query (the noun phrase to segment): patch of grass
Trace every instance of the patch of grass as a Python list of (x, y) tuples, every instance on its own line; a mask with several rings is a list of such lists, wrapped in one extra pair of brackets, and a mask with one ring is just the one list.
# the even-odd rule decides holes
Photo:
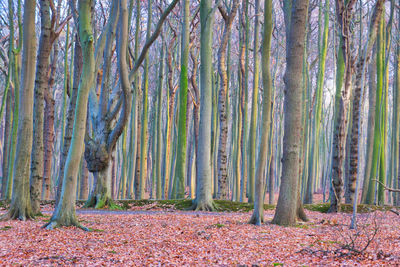
[[(357, 206), (357, 212), (360, 213), (367, 213), (377, 211), (388, 211), (394, 207), (390, 206), (380, 206), (372, 205), (360, 204), (358, 205)], [(323, 213), (327, 213), (330, 206), (330, 203), (324, 203), (322, 204), (306, 204), (305, 203), (304, 208), (308, 210), (315, 211)], [(353, 205), (351, 204), (341, 204), (341, 212), (348, 213), (352, 213), (353, 211)]]
[(281, 263), (273, 263), (273, 266), (283, 266), (285, 264)]
[(221, 228), (225, 226), (226, 225), (218, 223), (214, 225), (216, 228)]
[(305, 224), (296, 224), (295, 227), (298, 228), (305, 229), (309, 229), (310, 228), (309, 225)]
[(101, 229), (89, 228), (89, 231), (92, 232), (105, 232), (105, 230)]
[(114, 250), (110, 250), (110, 251), (107, 252), (109, 253), (116, 254), (118, 253)]
[(13, 227), (9, 226), (5, 226), (1, 228), (0, 229), (0, 230), (5, 231), (9, 230)]

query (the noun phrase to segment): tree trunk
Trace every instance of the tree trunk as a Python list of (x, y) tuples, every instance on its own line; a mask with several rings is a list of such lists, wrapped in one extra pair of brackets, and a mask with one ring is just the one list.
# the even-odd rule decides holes
[(200, 71), (201, 86), (200, 113), (198, 149), (196, 157), (197, 166), (196, 167), (196, 197), (193, 208), (196, 210), (214, 210), (214, 203), (212, 198), (211, 151), (211, 132), (212, 98), (212, 32), (214, 21), (214, 12), (212, 12), (212, 0), (201, 0), (200, 5), (201, 34), (200, 39), (201, 39), (200, 56), (201, 60)]
[[(140, 172), (139, 195), (139, 199), (144, 199), (145, 193), (145, 186), (147, 175), (148, 138), (147, 139), (148, 133), (148, 102), (149, 72), (149, 60), (147, 55), (145, 60), (144, 67), (143, 79), (142, 104), (142, 111), (141, 134), (141, 139), (140, 146), (141, 144), (140, 167)], [(146, 37), (146, 42), (150, 39), (152, 19), (152, 1), (150, 0), (148, 2), (147, 34)]]
[(356, 187), (356, 183), (358, 171), (359, 136), (359, 132), (361, 128), (360, 123), (360, 114), (362, 111), (362, 93), (364, 88), (365, 72), (365, 67), (369, 60), (371, 51), (376, 38), (383, 10), (384, 0), (378, 0), (376, 4), (372, 18), (368, 36), (368, 41), (364, 51), (361, 52), (357, 67), (356, 80), (356, 84), (354, 90), (352, 124), (350, 146), (350, 164), (349, 177), (347, 186), (346, 203), (353, 203)]
[(79, 224), (76, 216), (75, 206), (77, 183), (77, 178), (79, 170), (80, 162), (84, 149), (84, 138), (86, 130), (87, 109), (88, 97), (90, 89), (94, 82), (94, 69), (95, 65), (94, 54), (94, 37), (92, 33), (91, 16), (91, 12), (92, 0), (79, 0), (79, 32), (80, 40), (82, 47), (83, 63), (82, 75), (79, 84), (71, 142), (64, 168), (62, 188), (61, 195), (49, 223), (43, 226), (48, 229), (52, 229), (58, 226), (68, 226), (72, 225), (80, 227), (86, 230), (88, 229), (83, 227)]
[(43, 168), (44, 152), (43, 135), (45, 128), (43, 128), (44, 122), (44, 92), (48, 90), (48, 77), (49, 59), (52, 45), (51, 36), (51, 29), (50, 6), (48, 0), (40, 0), (41, 28), (41, 32), (37, 57), (35, 88), (34, 97), (35, 95), (34, 104), (34, 127), (33, 131), (34, 141), (32, 146), (31, 167), (31, 191), (30, 189), (32, 209), (34, 214), (40, 213), (40, 201), (42, 189), (43, 172)]
[(228, 187), (227, 180), (228, 174), (227, 165), (228, 155), (227, 151), (228, 133), (228, 122), (227, 105), (226, 101), (228, 93), (228, 89), (229, 83), (227, 66), (226, 61), (226, 50), (233, 22), (237, 12), (239, 1), (235, 0), (228, 15), (220, 5), (220, 12), (225, 14), (226, 18), (224, 17), (225, 22), (223, 35), (218, 55), (219, 60), (218, 65), (221, 86), (219, 91), (218, 104), (220, 124), (220, 129), (217, 164), (218, 172), (218, 198), (223, 199), (228, 199)]
[(32, 152), (33, 110), (33, 100), (35, 76), (36, 35), (35, 34), (35, 20), (36, 0), (25, 1), (24, 6), (24, 13), (23, 36), (22, 45), (23, 49), (22, 64), (22, 70), (19, 105), (20, 109), (16, 152), (15, 157), (12, 201), (8, 212), (1, 218), (2, 220), (11, 219), (16, 219), (23, 220), (32, 219), (34, 215), (31, 208), (31, 204), (29, 192), (30, 157)]
[(254, 60), (253, 81), (253, 89), (252, 104), (250, 124), (249, 138), (248, 165), (248, 177), (249, 181), (248, 183), (249, 187), (248, 192), (248, 202), (250, 203), (254, 202), (255, 184), (256, 160), (256, 147), (257, 125), (258, 104), (259, 76), (259, 55), (258, 57), (259, 49), (259, 10), (260, 0), (255, 0), (255, 14), (254, 39), (253, 56)]
[(182, 28), (181, 51), (181, 66), (180, 79), (179, 102), (178, 132), (176, 170), (175, 169), (176, 190), (176, 194), (174, 197), (178, 199), (181, 199), (185, 197), (185, 181), (186, 161), (187, 139), (187, 128), (186, 124), (187, 108), (188, 84), (188, 70), (189, 48), (189, 25), (190, 9), (189, 11), (190, 1), (188, 0), (183, 0), (182, 6), (183, 12), (182, 17), (183, 21)]
[(62, 145), (62, 149), (60, 157), (60, 168), (57, 186), (56, 197), (56, 203), (58, 203), (60, 198), (63, 184), (63, 180), (65, 165), (66, 160), (68, 155), (72, 137), (74, 118), (78, 93), (80, 79), (83, 69), (83, 57), (81, 43), (78, 38), (79, 38), (78, 33), (75, 38), (74, 53), (74, 66), (73, 83), (72, 90), (69, 102), (66, 120), (65, 130), (64, 137)]
[(269, 143), (269, 137), (271, 130), (271, 111), (272, 91), (272, 82), (270, 68), (270, 60), (271, 40), (273, 23), (272, 25), (272, 0), (266, 0), (264, 3), (264, 28), (262, 50), (262, 79), (264, 91), (263, 90), (262, 109), (262, 130), (261, 143), (259, 153), (259, 162), (257, 167), (254, 206), (254, 211), (250, 221), (251, 224), (260, 225), (264, 220), (264, 195), (265, 173)]
[(301, 141), (302, 93), (302, 74), (304, 47), (304, 42), (309, 0), (299, 0), (294, 2), (292, 6), (290, 27), (286, 27), (289, 31), (289, 38), (287, 41), (287, 50), (286, 54), (287, 64), (284, 80), (285, 84), (285, 96), (284, 105), (285, 119), (283, 143), (282, 173), (279, 198), (274, 218), (272, 222), (281, 225), (294, 225), (297, 218), (304, 219), (301, 206), (299, 191), (299, 157)]

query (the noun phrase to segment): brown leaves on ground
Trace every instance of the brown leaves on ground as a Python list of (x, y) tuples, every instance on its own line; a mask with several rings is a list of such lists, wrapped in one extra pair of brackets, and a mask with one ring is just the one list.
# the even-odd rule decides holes
[[(251, 213), (225, 213), (142, 211), (128, 211), (120, 213), (116, 212), (104, 212), (104, 214), (83, 214), (78, 216), (83, 225), (91, 228), (93, 232), (87, 232), (71, 227), (48, 231), (40, 228), (49, 217), (42, 217), (34, 221), (21, 222), (17, 221), (0, 222), (0, 265), (22, 264), (35, 266), (40, 265), (119, 265), (234, 265), (251, 264), (273, 266), (286, 265), (291, 266), (314, 265), (347, 265), (345, 266), (376, 264), (394, 265), (400, 263), (400, 217), (390, 212), (381, 212), (359, 215), (359, 230), (349, 230), (350, 214), (323, 214), (316, 212), (307, 212), (311, 222), (292, 227), (283, 227), (267, 223), (259, 227), (247, 224)], [(346, 245), (352, 245), (356, 248), (362, 248), (376, 227), (379, 229), (367, 249), (360, 254), (354, 253), (346, 253)], [(266, 211), (265, 217), (268, 222), (272, 219), (273, 211)]]

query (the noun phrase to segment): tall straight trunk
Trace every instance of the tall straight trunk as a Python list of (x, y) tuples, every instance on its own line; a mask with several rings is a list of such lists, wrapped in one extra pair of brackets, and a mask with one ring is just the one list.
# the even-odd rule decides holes
[[(4, 128), (3, 151), (2, 173), (1, 194), (1, 199), (4, 199), (6, 195), (7, 183), (7, 179), (9, 171), (8, 166), (9, 166), (10, 148), (11, 135), (12, 125), (12, 106), (13, 88), (11, 88), (7, 95), (6, 105), (5, 122)], [(13, 64), (10, 61), (9, 64)]]
[(257, 167), (254, 206), (254, 211), (249, 223), (260, 225), (264, 220), (264, 195), (265, 173), (269, 143), (269, 137), (271, 130), (271, 111), (272, 89), (272, 81), (270, 67), (271, 40), (273, 23), (272, 22), (272, 0), (266, 0), (264, 3), (264, 28), (262, 50), (262, 79), (263, 87), (262, 112), (262, 130), (261, 143), (259, 153), (259, 162)]
[(166, 136), (165, 161), (164, 189), (163, 194), (165, 199), (169, 197), (170, 185), (169, 187), (170, 182), (171, 168), (172, 163), (171, 156), (172, 134), (173, 136), (172, 129), (174, 114), (175, 90), (173, 83), (174, 68), (172, 63), (173, 57), (172, 52), (176, 38), (175, 34), (170, 42), (167, 51), (168, 78), (168, 89), (169, 93), (167, 95), (167, 109)]
[[(346, 1), (342, 0), (336, 0), (336, 13), (340, 28), (340, 48), (339, 53), (342, 53), (343, 57), (343, 62), (340, 54), (338, 58), (337, 79), (340, 83), (337, 82), (336, 96), (341, 98), (335, 98), (335, 118), (332, 160), (332, 167), (333, 171), (332, 175), (331, 194), (331, 204), (328, 212), (335, 212), (340, 211), (340, 206), (343, 183), (343, 166), (345, 159), (348, 119), (349, 104), (352, 84), (352, 75), (354, 71), (353, 61), (354, 61), (353, 55), (351, 49), (352, 45), (351, 30), (355, 0)], [(343, 85), (343, 92), (338, 91), (338, 87), (342, 88)]]
[[(9, 168), (9, 161), (10, 147), (11, 133), (12, 111), (12, 100), (11, 96), (13, 89), (11, 85), (12, 75), (14, 63), (13, 64), (14, 58), (13, 54), (14, 46), (14, 41), (9, 41), (8, 52), (8, 65), (6, 79), (6, 83), (4, 91), (3, 96), (0, 113), (0, 118), (2, 121), (3, 110), (6, 105), (6, 114), (4, 130), (3, 143), (2, 175), (1, 190), (1, 199), (5, 199), (7, 195), (7, 188)], [(14, 40), (14, 16), (13, 1), (9, 0), (8, 2), (9, 34), (9, 40), (13, 40)]]
[[(148, 97), (149, 75), (149, 59), (146, 55), (144, 66), (143, 80), (142, 103), (142, 111), (141, 134), (141, 139), (140, 172), (139, 195), (139, 199), (144, 199), (145, 191), (145, 184), (147, 176), (147, 160), (148, 138), (147, 139), (148, 131)], [(151, 32), (152, 16), (152, 1), (150, 0), (148, 2), (147, 34), (146, 37), (146, 41), (148, 41), (150, 37)]]
[[(387, 104), (388, 100), (387, 91), (387, 87), (385, 83), (385, 54), (386, 56), (385, 37), (386, 33), (385, 28), (385, 20), (382, 20), (380, 24), (380, 28), (377, 42), (379, 59), (377, 61), (377, 89), (382, 91), (380, 106), (380, 123), (379, 127), (380, 131), (380, 147), (379, 170), (379, 175), (378, 180), (385, 185), (386, 181), (386, 154), (387, 146), (386, 148), (387, 140)], [(384, 205), (385, 198), (383, 186), (379, 183), (377, 193), (377, 201), (378, 205)]]
[(303, 65), (304, 43), (309, 0), (299, 0), (293, 3), (290, 26), (286, 27), (289, 32), (289, 39), (286, 40), (287, 46), (286, 56), (287, 64), (286, 70), (284, 78), (285, 84), (285, 97), (284, 104), (285, 120), (283, 142), (282, 173), (279, 198), (273, 222), (280, 225), (294, 225), (298, 217), (305, 220), (300, 200), (299, 189), (299, 159), (301, 135), (302, 95), (302, 71)]
[(127, 135), (127, 128), (125, 128), (123, 132), (122, 141), (122, 156), (121, 175), (121, 181), (120, 179), (121, 187), (121, 199), (126, 199), (127, 177), (127, 157), (128, 157), (126, 149)]
[(30, 158), (32, 149), (33, 113), (33, 100), (36, 64), (35, 60), (36, 50), (35, 17), (36, 5), (36, 0), (31, 1), (25, 1), (24, 5), (23, 34), (22, 45), (23, 49), (22, 62), (22, 71), (19, 103), (20, 109), (16, 152), (15, 156), (12, 197), (11, 205), (8, 212), (1, 218), (2, 220), (11, 219), (27, 220), (33, 218), (29, 190)]
[(79, 0), (79, 36), (82, 47), (83, 63), (82, 74), (80, 79), (74, 117), (73, 130), (70, 146), (68, 151), (68, 155), (65, 162), (61, 195), (54, 212), (49, 222), (44, 227), (48, 229), (52, 229), (58, 226), (68, 226), (73, 225), (88, 230), (81, 226), (77, 220), (75, 208), (77, 178), (80, 164), (84, 150), (84, 138), (86, 130), (87, 107), (89, 91), (94, 82), (94, 69), (95, 65), (94, 54), (94, 37), (92, 32), (91, 17), (91, 13), (92, 0)]
[(162, 114), (163, 90), (164, 86), (163, 82), (164, 74), (164, 53), (165, 47), (164, 40), (162, 40), (161, 47), (160, 55), (159, 78), (159, 82), (157, 98), (157, 106), (158, 104), (157, 111), (157, 140), (156, 163), (156, 199), (162, 199), (162, 176), (161, 178), (162, 170)]
[(369, 74), (368, 81), (369, 90), (368, 105), (369, 109), (368, 114), (367, 142), (366, 146), (367, 146), (366, 160), (365, 164), (364, 173), (364, 179), (362, 191), (362, 195), (361, 202), (366, 203), (367, 194), (371, 175), (374, 149), (374, 131), (375, 121), (376, 97), (377, 99), (376, 92), (376, 55), (372, 55), (372, 59), (368, 67), (368, 76)]
[[(307, 185), (307, 189), (304, 203), (312, 204), (313, 198), (313, 190), (312, 183), (316, 180), (319, 173), (320, 166), (319, 153), (319, 146), (321, 123), (322, 107), (324, 82), (326, 59), (328, 43), (329, 23), (329, 0), (326, 0), (324, 10), (324, 21), (322, 37), (322, 41), (319, 53), (319, 64), (317, 81), (316, 94), (316, 100), (314, 111), (313, 136), (311, 147), (312, 147), (311, 158), (311, 168), (309, 171), (309, 177)], [(320, 8), (322, 8), (322, 2)]]
[(183, 14), (182, 18), (183, 20), (182, 26), (181, 49), (181, 65), (180, 80), (179, 103), (178, 131), (177, 154), (176, 166), (175, 175), (176, 185), (177, 185), (175, 198), (180, 199), (185, 197), (185, 183), (186, 159), (187, 127), (187, 123), (186, 119), (187, 109), (188, 85), (188, 70), (189, 48), (189, 25), (190, 9), (189, 11), (190, 1), (188, 0), (182, 0)]
[[(20, 86), (20, 79), (21, 53), (22, 45), (23, 41), (20, 41), (16, 50), (13, 45), (11, 49), (12, 49), (13, 59), (12, 75), (14, 86), (14, 105), (12, 125), (12, 131), (10, 143), (10, 150), (8, 172), (5, 200), (11, 200), (13, 184), (15, 156), (16, 152), (17, 141), (18, 125), (19, 118)], [(18, 21), (19, 35), (19, 40), (23, 40), (23, 34), (21, 12), (22, 12), (21, 1), (23, 0), (19, 0), (17, 10)], [(10, 25), (13, 26), (13, 22), (10, 21), (13, 20), (13, 8), (12, 1), (9, 1), (9, 17)]]
[(253, 84), (253, 88), (252, 105), (251, 114), (249, 135), (248, 160), (248, 180), (249, 178), (248, 186), (249, 184), (248, 202), (254, 202), (255, 184), (256, 158), (256, 147), (257, 125), (258, 104), (259, 70), (259, 55), (258, 57), (259, 49), (259, 12), (260, 0), (255, 0), (255, 9), (254, 36), (253, 59), (254, 57)]
[(355, 195), (356, 185), (358, 170), (359, 137), (361, 128), (360, 123), (360, 114), (362, 110), (362, 95), (364, 87), (365, 73), (365, 67), (368, 63), (373, 46), (377, 35), (378, 29), (382, 15), (384, 0), (378, 0), (375, 7), (370, 26), (368, 40), (365, 50), (361, 52), (357, 67), (356, 82), (354, 89), (353, 101), (352, 124), (350, 146), (350, 166), (348, 183), (346, 189), (348, 192), (346, 195), (346, 203), (353, 203)]
[(242, 45), (240, 49), (240, 65), (242, 77), (242, 85), (241, 105), (242, 121), (241, 148), (242, 166), (241, 170), (242, 174), (241, 187), (241, 201), (244, 201), (247, 195), (248, 161), (247, 152), (248, 130), (249, 121), (248, 120), (248, 88), (249, 84), (248, 80), (249, 66), (249, 25), (249, 0), (243, 0), (242, 3), (243, 14), (242, 12), (241, 22), (243, 30), (242, 37)]
[[(130, 190), (134, 195), (135, 199), (139, 199), (139, 191), (140, 169), (140, 155), (139, 151), (140, 145), (140, 136), (141, 122), (139, 118), (141, 107), (141, 101), (137, 101), (139, 100), (141, 95), (140, 80), (139, 72), (136, 72), (134, 78), (135, 89), (133, 95), (135, 99), (132, 103), (132, 110), (131, 117), (135, 119), (135, 125), (132, 125), (131, 134), (131, 142), (136, 142), (135, 143), (134, 147), (130, 147), (130, 154), (132, 158), (130, 162), (131, 182)], [(140, 0), (136, 0), (136, 6), (135, 39), (134, 55), (137, 59), (139, 55), (140, 37), (140, 31), (141, 11)], [(133, 141), (133, 137), (136, 139)]]
[(220, 125), (220, 129), (217, 164), (218, 172), (218, 198), (224, 199), (228, 199), (228, 187), (227, 182), (228, 172), (227, 168), (228, 158), (227, 152), (228, 126), (227, 101), (229, 81), (228, 72), (228, 66), (226, 62), (226, 50), (230, 36), (231, 29), (238, 9), (239, 1), (234, 0), (229, 15), (220, 5), (220, 11), (225, 21), (223, 35), (218, 55), (219, 62), (218, 63), (218, 69), (220, 77), (220, 87), (219, 91), (218, 104)]
[[(9, 199), (8, 194), (7, 186), (9, 179), (9, 171), (10, 173), (9, 165), (11, 152), (12, 130), (12, 125), (14, 124), (13, 115), (13, 108), (14, 88), (11, 84), (14, 66), (15, 65), (13, 52), (14, 48), (14, 41), (9, 41), (8, 54), (8, 70), (6, 80), (6, 86), (4, 92), (2, 103), (1, 112), (3, 109), (3, 107), (6, 103), (6, 114), (4, 131), (3, 148), (2, 174), (1, 193), (1, 199)], [(13, 0), (8, 0), (9, 36), (9, 40), (13, 40), (14, 40), (14, 15)], [(12, 90), (9, 92), (10, 88)]]
[[(393, 177), (394, 181), (393, 186), (396, 190), (400, 188), (400, 169), (399, 165), (400, 159), (399, 160), (400, 154), (400, 123), (400, 43), (398, 43), (397, 46), (395, 66), (395, 83), (393, 88), (395, 91), (394, 105), (393, 103), (394, 109), (393, 111), (396, 115), (396, 121), (395, 123), (396, 127), (394, 131), (394, 143), (393, 149), (395, 150), (394, 155), (396, 158), (394, 161), (394, 170)], [(400, 197), (398, 193), (393, 192), (393, 205), (398, 206), (400, 202)], [(398, 12), (398, 19), (400, 22), (400, 12)]]
[(201, 60), (200, 71), (201, 87), (199, 132), (198, 149), (196, 157), (197, 166), (196, 167), (196, 198), (194, 201), (194, 209), (199, 210), (214, 210), (214, 203), (212, 198), (211, 151), (211, 132), (212, 98), (212, 32), (214, 21), (214, 12), (212, 12), (212, 0), (201, 0), (200, 5), (200, 16), (201, 28), (200, 45), (200, 56)]
[(34, 141), (32, 146), (31, 167), (31, 188), (30, 192), (31, 198), (32, 210), (34, 214), (40, 213), (40, 200), (42, 188), (43, 172), (44, 148), (43, 139), (44, 111), (44, 92), (47, 91), (48, 83), (48, 77), (49, 59), (52, 46), (51, 37), (51, 28), (50, 5), (48, 0), (40, 0), (41, 28), (41, 32), (37, 57), (36, 73), (34, 98), (34, 127), (33, 131)]

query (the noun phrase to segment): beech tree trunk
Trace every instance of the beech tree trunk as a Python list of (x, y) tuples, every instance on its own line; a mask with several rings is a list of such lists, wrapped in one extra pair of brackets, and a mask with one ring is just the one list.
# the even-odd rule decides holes
[(80, 162), (84, 149), (84, 140), (86, 129), (87, 109), (88, 97), (90, 89), (94, 82), (94, 69), (95, 65), (94, 54), (94, 37), (92, 32), (91, 17), (91, 13), (92, 0), (79, 0), (79, 34), (82, 47), (83, 63), (84, 61), (81, 78), (79, 84), (72, 134), (71, 142), (65, 164), (61, 195), (54, 212), (49, 222), (43, 226), (47, 229), (52, 229), (58, 226), (76, 226), (88, 231), (88, 229), (80, 225), (76, 216), (75, 206), (77, 185), (77, 178), (79, 171)]
[(30, 158), (32, 150), (33, 128), (33, 103), (36, 63), (36, 45), (35, 22), (36, 0), (29, 0), (24, 2), (23, 29), (23, 34), (22, 45), (23, 49), (22, 62), (22, 70), (19, 105), (19, 119), (17, 143), (15, 158), (11, 205), (7, 213), (0, 220), (14, 219), (25, 220), (32, 219), (34, 215), (31, 208), (31, 204), (29, 190), (30, 162)]
[(211, 145), (211, 135), (212, 95), (212, 35), (214, 20), (214, 12), (212, 12), (212, 0), (201, 0), (200, 5), (201, 34), (200, 41), (200, 56), (201, 60), (200, 71), (201, 87), (199, 132), (198, 145), (198, 150), (196, 156), (196, 197), (193, 208), (196, 210), (214, 210), (215, 208), (212, 196), (212, 192)]
[(299, 159), (300, 153), (302, 125), (301, 121), (302, 111), (302, 77), (304, 46), (304, 42), (309, 0), (298, 0), (293, 3), (291, 14), (291, 18), (290, 27), (286, 27), (289, 31), (289, 39), (285, 42), (287, 43), (286, 58), (287, 64), (284, 78), (285, 86), (285, 90), (284, 111), (285, 115), (283, 143), (282, 168), (282, 172), (280, 190), (276, 211), (272, 222), (279, 225), (295, 225), (297, 218), (305, 220), (301, 205), (299, 191)]

